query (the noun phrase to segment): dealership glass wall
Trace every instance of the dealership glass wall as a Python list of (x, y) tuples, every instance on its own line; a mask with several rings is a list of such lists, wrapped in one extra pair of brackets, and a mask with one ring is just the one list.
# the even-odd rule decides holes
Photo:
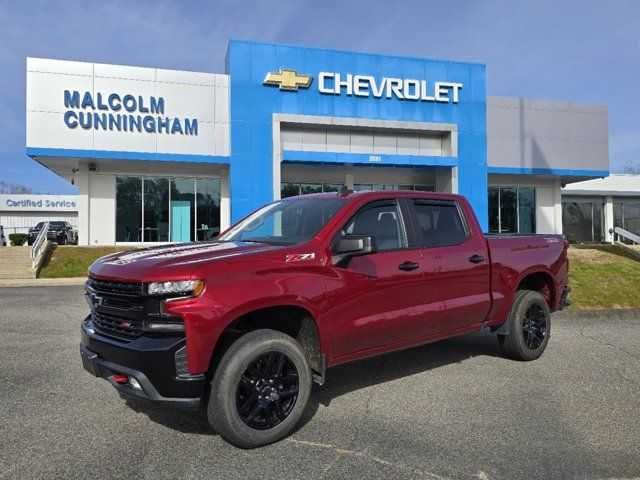
[(563, 234), (569, 242), (576, 243), (601, 243), (605, 241), (604, 230), (604, 205), (602, 201), (566, 201), (562, 203)]
[(212, 179), (151, 177), (116, 177), (116, 242), (181, 242), (210, 240), (220, 232), (220, 179)]
[(536, 222), (535, 213), (536, 207), (535, 196), (535, 188), (527, 187), (523, 188), (519, 187), (490, 187), (488, 196), (489, 212), (489, 233), (517, 233), (522, 234), (535, 233), (536, 229)]
[[(285, 198), (298, 195), (302, 195), (315, 193), (332, 192), (338, 192), (343, 186), (343, 184), (335, 183), (309, 183), (283, 182), (281, 185), (281, 198)], [(435, 187), (430, 185), (402, 185), (380, 184), (355, 184), (353, 189), (354, 191), (377, 190), (404, 190), (427, 191), (435, 191)]]
[(637, 235), (640, 235), (640, 200), (628, 200), (630, 201), (613, 202), (614, 216), (614, 226), (621, 228)]

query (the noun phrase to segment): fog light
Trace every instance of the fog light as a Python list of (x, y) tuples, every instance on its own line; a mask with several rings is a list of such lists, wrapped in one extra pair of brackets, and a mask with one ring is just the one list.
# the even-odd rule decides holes
[(114, 382), (120, 384), (124, 384), (128, 383), (129, 380), (127, 376), (125, 375), (114, 375), (113, 378)]
[(142, 388), (141, 386), (135, 377), (129, 377), (129, 383), (131, 387), (135, 389), (142, 390)]
[(162, 322), (158, 322), (154, 323), (146, 323), (146, 330), (150, 331), (165, 332), (184, 332), (185, 328), (184, 323)]

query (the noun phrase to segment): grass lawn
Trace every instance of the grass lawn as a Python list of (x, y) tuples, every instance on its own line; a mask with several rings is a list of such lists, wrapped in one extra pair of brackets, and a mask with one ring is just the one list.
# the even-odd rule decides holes
[(574, 303), (570, 309), (595, 309), (640, 307), (640, 261), (636, 260), (621, 248), (616, 246), (604, 246), (571, 247), (569, 251), (570, 269), (570, 284), (572, 291), (569, 297)]
[(88, 267), (98, 258), (116, 252), (125, 250), (125, 248), (111, 247), (93, 247), (59, 246), (53, 245), (49, 251), (45, 259), (39, 275), (40, 278), (48, 278), (75, 277), (86, 276)]

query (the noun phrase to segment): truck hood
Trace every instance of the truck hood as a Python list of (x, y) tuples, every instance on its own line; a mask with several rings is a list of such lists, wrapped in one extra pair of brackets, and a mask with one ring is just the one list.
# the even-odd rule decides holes
[(283, 248), (282, 246), (275, 246), (262, 243), (234, 242), (209, 242), (200, 243), (176, 244), (121, 252), (103, 257), (94, 262), (89, 269), (90, 274), (103, 279), (140, 282), (176, 280), (190, 278), (197, 268), (207, 263), (229, 259), (234, 257), (251, 255)]

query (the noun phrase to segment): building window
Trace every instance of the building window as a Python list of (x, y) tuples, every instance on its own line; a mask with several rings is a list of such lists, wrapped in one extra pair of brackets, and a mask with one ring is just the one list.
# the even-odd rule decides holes
[(386, 184), (354, 184), (354, 191), (382, 190), (400, 190), (423, 191), (431, 192), (435, 191), (435, 187), (431, 185), (420, 185), (404, 184), (400, 185)]
[(197, 196), (196, 194), (197, 206), (197, 214), (196, 218), (197, 222), (196, 228), (198, 241), (205, 241), (210, 240), (220, 233), (220, 179), (198, 179), (195, 181)]
[(490, 187), (488, 193), (489, 215), (489, 233), (515, 233), (524, 234), (535, 233), (536, 229), (535, 212), (535, 188), (527, 187)]
[(195, 180), (186, 178), (175, 178), (171, 180), (171, 205), (170, 209), (171, 227), (171, 240), (177, 242), (186, 242), (195, 240), (195, 234), (194, 230), (196, 214), (195, 201), (194, 196)]
[(634, 201), (625, 201), (613, 204), (614, 212), (614, 227), (618, 227), (640, 236), (640, 202)]
[(140, 242), (142, 229), (142, 178), (136, 177), (116, 177), (116, 242)]
[(303, 195), (319, 193), (322, 193), (323, 189), (322, 188), (322, 184), (308, 183), (302, 183), (300, 189), (302, 195)]
[(604, 236), (603, 227), (604, 223), (603, 218), (604, 211), (602, 202), (562, 202), (562, 211), (563, 233), (567, 240), (573, 243), (600, 243), (604, 241)]
[[(337, 183), (309, 183), (287, 182), (281, 182), (281, 198), (285, 198), (295, 196), (315, 193), (338, 192), (343, 188), (343, 184)], [(382, 184), (355, 184), (353, 190), (358, 191), (383, 190), (408, 190), (432, 192), (435, 191), (435, 187), (431, 185), (404, 185)]]
[(281, 198), (286, 198), (299, 195), (303, 195), (316, 193), (337, 192), (341, 190), (344, 184), (334, 183), (309, 183), (287, 182), (281, 182)]
[(169, 178), (143, 178), (144, 187), (143, 194), (143, 201), (144, 207), (143, 211), (144, 233), (143, 237), (145, 242), (169, 242)]
[(209, 240), (220, 233), (220, 179), (148, 177), (116, 177), (116, 242), (183, 242)]

